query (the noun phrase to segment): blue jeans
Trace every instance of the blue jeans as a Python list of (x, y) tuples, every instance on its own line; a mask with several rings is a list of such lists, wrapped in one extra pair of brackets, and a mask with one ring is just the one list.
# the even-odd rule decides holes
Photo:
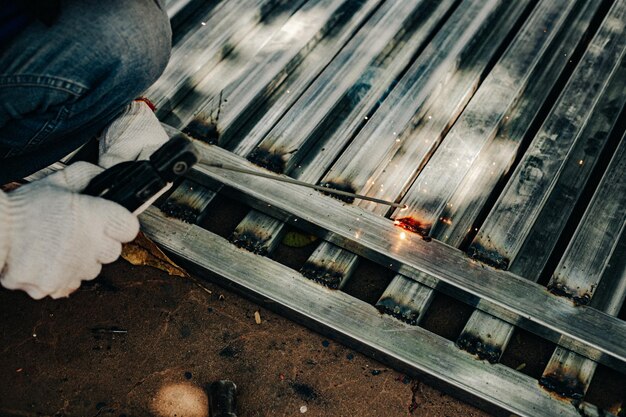
[(0, 184), (26, 176), (58, 160), (79, 147), (97, 134), (122, 112), (127, 104), (142, 93), (161, 75), (168, 61), (171, 47), (171, 28), (166, 14), (156, 0), (62, 0), (61, 13), (50, 27), (38, 21), (31, 23), (0, 51)]

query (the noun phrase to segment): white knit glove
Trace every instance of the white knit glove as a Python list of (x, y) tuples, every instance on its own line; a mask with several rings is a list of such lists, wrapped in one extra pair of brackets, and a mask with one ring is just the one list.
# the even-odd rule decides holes
[(25, 290), (35, 300), (49, 295), (53, 298), (65, 297), (78, 288), (83, 280), (89, 280), (98, 276), (102, 264), (113, 262), (121, 254), (121, 242), (131, 241), (138, 234), (139, 226), (138, 219), (122, 206), (104, 199), (78, 194), (102, 169), (86, 162), (78, 162), (43, 179), (21, 187), (13, 192), (5, 193), (0, 192), (0, 282), (5, 288)]
[(99, 165), (103, 167), (108, 168), (120, 162), (149, 159), (150, 155), (170, 139), (154, 113), (144, 101), (133, 101), (120, 116), (107, 127), (100, 138), (99, 149)]

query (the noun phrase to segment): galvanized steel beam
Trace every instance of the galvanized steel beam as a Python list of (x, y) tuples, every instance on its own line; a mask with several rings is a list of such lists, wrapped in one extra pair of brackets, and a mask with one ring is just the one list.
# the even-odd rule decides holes
[[(257, 209), (317, 234), (326, 240), (341, 247), (415, 279), (422, 279), (425, 284), (442, 290), (474, 305), (482, 299), (481, 308), (491, 314), (554, 341), (561, 339), (561, 344), (583, 355), (604, 363), (623, 372), (626, 368), (626, 323), (596, 310), (585, 306), (575, 307), (568, 301), (547, 292), (545, 288), (506, 271), (499, 271), (468, 258), (464, 253), (435, 240), (429, 242), (410, 236), (402, 240), (401, 231), (390, 220), (357, 207), (347, 205), (314, 191), (293, 185), (223, 170), (212, 169), (201, 162), (192, 173), (197, 180), (208, 185), (225, 184), (237, 195)], [(247, 161), (217, 147), (198, 143), (202, 160), (208, 165), (216, 163), (258, 169)]]
[(235, 288), (267, 304), (268, 308), (287, 313), (319, 331), (329, 334), (400, 369), (419, 374), (431, 383), (435, 381), (462, 398), (492, 409), (503, 410), (525, 417), (579, 417), (583, 415), (591, 417), (609, 416), (589, 404), (575, 405), (566, 401), (559, 401), (538, 386), (536, 380), (504, 366), (479, 361), (455, 347), (453, 343), (418, 327), (407, 325), (389, 317), (381, 316), (375, 308), (342, 292), (329, 290), (306, 279), (296, 272), (271, 260), (238, 248), (221, 238), (197, 226), (166, 218), (156, 208), (151, 208), (141, 216), (144, 232), (166, 249), (204, 276), (209, 272), (211, 278), (227, 286)]
[[(543, 1), (538, 4), (486, 78), (402, 199), (409, 208), (392, 214), (402, 225), (458, 248), (467, 237), (498, 183), (510, 168), (533, 119), (550, 93), (546, 85), (554, 85), (587, 29), (602, 1)], [(404, 294), (386, 291), (380, 303), (380, 308), (387, 312), (404, 311), (399, 317), (410, 316), (413, 323), (426, 309), (435, 293), (408, 279), (402, 283), (395, 283), (397, 287), (420, 295), (418, 300), (410, 300), (410, 305), (403, 305)], [(406, 160), (419, 167), (430, 144), (425, 143), (421, 152), (399, 152), (400, 157), (392, 159), (388, 170)], [(426, 142), (430, 139), (431, 129), (417, 129), (410, 139)], [(495, 349), (484, 349), (487, 344), (483, 342), (478, 353), (489, 357), (499, 357)], [(373, 188), (374, 195), (384, 195), (382, 190)], [(376, 181), (388, 184), (389, 180), (383, 178)], [(390, 187), (385, 186), (384, 194), (388, 194)], [(551, 29), (537, 31), (538, 27)], [(399, 281), (403, 278), (399, 276), (394, 279)]]
[[(626, 16), (626, 1), (618, 1), (610, 10), (555, 105), (529, 147), (469, 248), (471, 255), (533, 281), (537, 281), (561, 235), (596, 164), (601, 163), (600, 156), (618, 122), (619, 115), (626, 102), (626, 68), (623, 64), (626, 51), (626, 38), (620, 37)], [(458, 340), (459, 345), (491, 361), (497, 361), (508, 343), (514, 327), (484, 317), (485, 313), (477, 312), (470, 320)]]
[[(578, 228), (548, 285), (548, 289), (555, 293), (569, 298), (580, 304), (591, 304), (593, 297), (598, 297), (592, 306), (612, 315), (617, 315), (626, 295), (626, 263), (624, 259), (626, 239), (626, 134), (625, 134)], [(582, 399), (588, 388), (596, 368), (596, 363), (558, 346), (541, 377), (541, 384), (562, 395), (577, 399)]]

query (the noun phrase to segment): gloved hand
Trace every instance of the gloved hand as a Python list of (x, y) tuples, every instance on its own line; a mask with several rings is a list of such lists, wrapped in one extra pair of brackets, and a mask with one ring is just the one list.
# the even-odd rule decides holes
[(122, 206), (104, 199), (78, 194), (102, 169), (89, 163), (79, 162), (47, 177), (5, 194), (0, 191), (0, 282), (5, 288), (25, 290), (35, 300), (49, 295), (53, 298), (65, 297), (78, 288), (83, 280), (89, 280), (98, 276), (102, 264), (113, 262), (121, 254), (121, 242), (131, 241), (138, 234), (139, 226), (138, 219)]
[(153, 152), (170, 139), (154, 113), (144, 101), (133, 101), (120, 116), (106, 128), (99, 140), (99, 165), (107, 169), (121, 162), (148, 159)]

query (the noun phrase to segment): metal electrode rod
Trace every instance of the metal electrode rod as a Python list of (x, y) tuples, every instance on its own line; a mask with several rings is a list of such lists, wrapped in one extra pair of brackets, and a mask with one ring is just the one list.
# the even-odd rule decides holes
[(378, 204), (382, 204), (402, 209), (406, 208), (406, 205), (363, 195), (348, 192), (323, 186), (312, 184), (287, 177), (280, 176), (232, 166), (227, 166), (220, 164), (213, 163), (209, 164), (202, 164), (206, 167), (210, 167), (227, 170), (255, 176), (293, 184), (317, 190), (322, 192), (370, 201)]

